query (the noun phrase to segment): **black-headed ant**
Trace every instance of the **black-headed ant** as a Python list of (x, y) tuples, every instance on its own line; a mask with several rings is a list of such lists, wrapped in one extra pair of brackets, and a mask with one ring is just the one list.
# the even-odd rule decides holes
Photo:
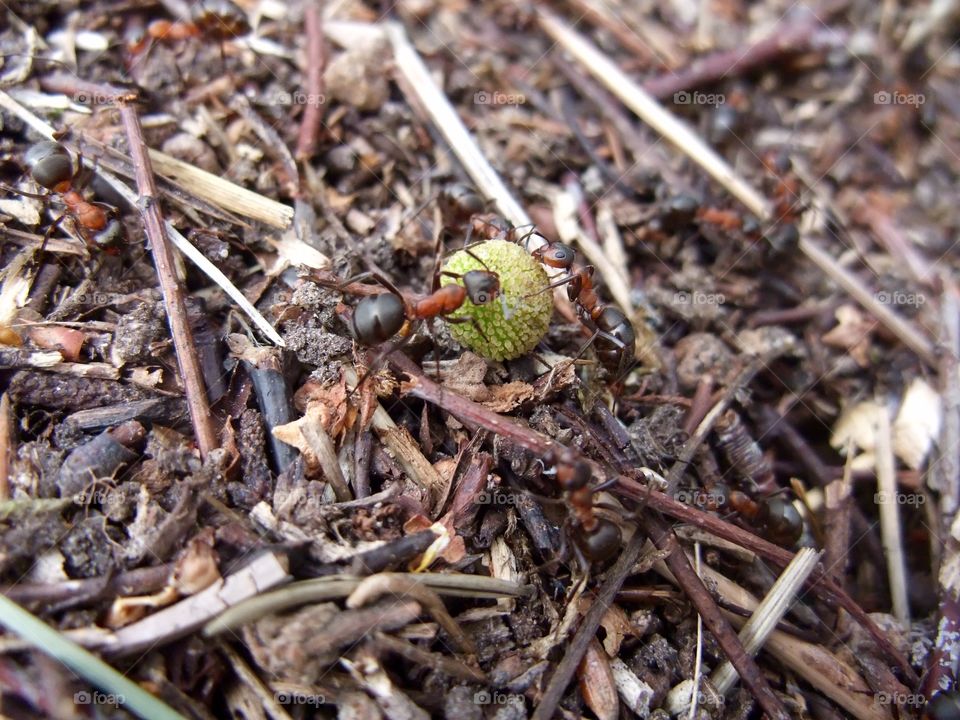
[[(76, 188), (75, 182), (80, 170), (75, 167), (69, 151), (60, 143), (52, 141), (42, 141), (30, 147), (24, 157), (33, 179), (37, 184), (57, 195), (67, 208), (67, 212), (74, 221), (78, 232), (90, 247), (96, 247), (112, 254), (117, 254), (114, 246), (122, 235), (122, 226), (118, 218), (116, 208), (87, 201)], [(58, 223), (59, 219), (47, 230), (45, 241)]]
[(595, 346), (598, 358), (605, 369), (618, 379), (622, 377), (632, 365), (635, 357), (636, 332), (631, 321), (617, 308), (601, 301), (593, 283), (594, 267), (586, 266), (551, 284), (547, 290), (566, 284), (568, 297), (576, 305), (579, 318), (584, 326), (594, 334), (580, 351), (582, 353), (592, 342)]
[(590, 562), (604, 562), (613, 556), (622, 547), (622, 534), (617, 524), (597, 514), (593, 501), (594, 489), (589, 486), (592, 475), (591, 468), (586, 461), (579, 458), (573, 450), (565, 447), (561, 449), (550, 449), (543, 457), (543, 463), (555, 469), (557, 482), (561, 489), (565, 493), (570, 506), (570, 517), (573, 528), (572, 536), (576, 550), (587, 562), (583, 564), (588, 567)]
[(351, 331), (355, 339), (363, 345), (371, 346), (387, 341), (400, 331), (405, 323), (437, 317), (443, 317), (449, 322), (476, 322), (466, 318), (450, 318), (449, 315), (459, 309), (468, 298), (475, 305), (488, 304), (499, 296), (500, 286), (499, 276), (488, 270), (472, 270), (462, 275), (445, 271), (441, 274), (460, 279), (463, 284), (450, 284), (442, 287), (429, 295), (408, 301), (394, 286), (381, 277), (377, 277), (388, 286), (389, 292), (365, 297), (356, 306), (351, 323)]
[(803, 519), (793, 504), (781, 497), (774, 495), (756, 500), (740, 490), (734, 490), (722, 483), (715, 483), (712, 488), (693, 493), (694, 499), (704, 498), (704, 502), (693, 503), (716, 512), (732, 511), (738, 515), (745, 524), (772, 542), (787, 547), (794, 547), (804, 531)]

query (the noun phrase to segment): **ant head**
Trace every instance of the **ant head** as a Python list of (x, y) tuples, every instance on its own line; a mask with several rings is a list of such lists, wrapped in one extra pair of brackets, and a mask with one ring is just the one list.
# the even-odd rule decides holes
[(484, 305), (494, 300), (500, 294), (500, 284), (499, 277), (494, 273), (483, 270), (473, 270), (467, 272), (463, 277), (463, 283), (470, 301), (475, 305)]
[(25, 154), (24, 159), (35, 182), (46, 189), (57, 191), (58, 187), (71, 181), (75, 173), (73, 160), (68, 151), (59, 143), (52, 141), (42, 141), (31, 146)]
[(622, 534), (618, 525), (613, 522), (598, 516), (596, 525), (590, 532), (580, 527), (574, 535), (574, 540), (589, 560), (593, 562), (602, 563), (613, 557), (622, 548)]
[(400, 330), (406, 319), (405, 307), (402, 298), (392, 293), (383, 293), (363, 298), (358, 304), (354, 311), (351, 328), (354, 337), (361, 345), (375, 345), (386, 341)]

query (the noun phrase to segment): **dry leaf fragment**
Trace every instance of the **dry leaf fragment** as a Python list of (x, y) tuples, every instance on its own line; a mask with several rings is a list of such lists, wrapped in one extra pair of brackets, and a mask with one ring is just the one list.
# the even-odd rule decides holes
[(842, 305), (837, 309), (835, 315), (839, 324), (822, 336), (823, 342), (828, 345), (847, 350), (860, 367), (869, 367), (869, 352), (871, 345), (871, 336), (878, 322), (851, 305)]
[(586, 704), (599, 720), (615, 720), (619, 715), (619, 701), (609, 657), (605, 653), (597, 640), (592, 639), (578, 668), (578, 674), (580, 690)]
[(939, 436), (942, 420), (942, 401), (940, 395), (921, 378), (917, 378), (909, 386), (904, 395), (901, 406), (893, 426), (893, 441), (895, 454), (912, 469), (919, 469), (926, 458), (935, 440)]

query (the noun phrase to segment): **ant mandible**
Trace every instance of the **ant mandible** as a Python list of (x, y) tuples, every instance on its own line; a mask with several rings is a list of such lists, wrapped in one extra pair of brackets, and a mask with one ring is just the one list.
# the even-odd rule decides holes
[[(31, 146), (26, 153), (24, 159), (35, 182), (42, 187), (58, 195), (66, 207), (68, 213), (74, 220), (78, 231), (90, 247), (98, 247), (115, 255), (116, 251), (112, 246), (122, 237), (122, 225), (116, 217), (116, 209), (108, 206), (106, 210), (101, 204), (87, 201), (75, 187), (75, 181), (80, 170), (75, 167), (69, 151), (61, 144), (53, 141), (42, 141)], [(47, 232), (46, 239), (60, 221), (58, 219)]]

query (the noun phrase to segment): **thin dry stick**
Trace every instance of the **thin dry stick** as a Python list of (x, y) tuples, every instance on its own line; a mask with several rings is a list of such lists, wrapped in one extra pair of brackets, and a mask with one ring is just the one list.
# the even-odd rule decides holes
[(325, 45), (322, 18), (322, 0), (313, 0), (307, 4), (305, 11), (305, 25), (307, 41), (307, 102), (301, 122), (295, 156), (299, 161), (312, 157), (316, 150), (325, 101), (323, 76), (325, 65)]
[(689, 90), (737, 76), (790, 55), (806, 51), (814, 42), (817, 31), (824, 27), (818, 17), (805, 7), (798, 17), (790, 16), (776, 26), (770, 33), (747, 48), (738, 47), (709, 54), (695, 60), (682, 69), (661, 74), (644, 82), (642, 87), (652, 95), (662, 99), (669, 98), (679, 91)]
[(10, 495), (9, 487), (10, 473), (10, 464), (14, 449), (14, 426), (9, 397), (6, 392), (0, 398), (0, 502), (8, 500)]
[[(802, 548), (783, 572), (777, 580), (740, 631), (739, 636), (748, 653), (756, 654), (763, 645), (767, 637), (776, 627), (796, 598), (797, 594), (819, 561), (820, 553), (810, 548)], [(724, 663), (711, 675), (711, 681), (720, 693), (725, 694), (736, 684), (737, 672), (730, 663)]]
[(386, 595), (391, 595), (399, 599), (411, 598), (415, 600), (433, 616), (441, 627), (446, 631), (461, 652), (472, 654), (476, 654), (476, 648), (472, 640), (449, 614), (438, 594), (428, 586), (407, 574), (395, 573), (381, 573), (364, 579), (346, 600), (346, 606), (354, 610)]
[(141, 197), (138, 203), (157, 271), (188, 406), (201, 455), (205, 458), (219, 445), (213, 423), (201, 369), (187, 315), (184, 294), (176, 278), (173, 252), (165, 232), (151, 165), (136, 109), (126, 102), (121, 102), (119, 108), (121, 117), (127, 136), (135, 172), (137, 187)]
[(562, 697), (591, 641), (595, 639), (597, 631), (602, 620), (640, 555), (645, 543), (641, 533), (635, 533), (622, 552), (616, 563), (610, 570), (607, 578), (593, 603), (581, 622), (574, 636), (568, 644), (563, 657), (551, 679), (541, 699), (530, 720), (548, 720), (555, 717), (555, 711)]
[(906, 629), (909, 625), (909, 605), (907, 595), (907, 584), (897, 492), (895, 464), (890, 416), (886, 407), (882, 407), (877, 417), (875, 462), (878, 487), (878, 500), (882, 542), (885, 550), (892, 603), (894, 614)]
[(509, 191), (499, 176), (486, 159), (460, 119), (444, 93), (436, 84), (428, 69), (408, 38), (402, 26), (395, 23), (386, 23), (385, 28), (394, 50), (396, 66), (407, 82), (410, 90), (415, 93), (422, 107), (429, 112), (435, 124), (459, 159), (477, 187), (484, 196), (494, 201), (500, 213), (515, 226), (531, 225), (531, 219)]
[(710, 593), (692, 567), (686, 555), (680, 548), (667, 522), (657, 512), (645, 513), (645, 523), (653, 543), (661, 550), (671, 550), (664, 561), (671, 572), (736, 670), (749, 690), (767, 715), (785, 720), (790, 717), (752, 657), (748, 654), (729, 622), (719, 609)]

